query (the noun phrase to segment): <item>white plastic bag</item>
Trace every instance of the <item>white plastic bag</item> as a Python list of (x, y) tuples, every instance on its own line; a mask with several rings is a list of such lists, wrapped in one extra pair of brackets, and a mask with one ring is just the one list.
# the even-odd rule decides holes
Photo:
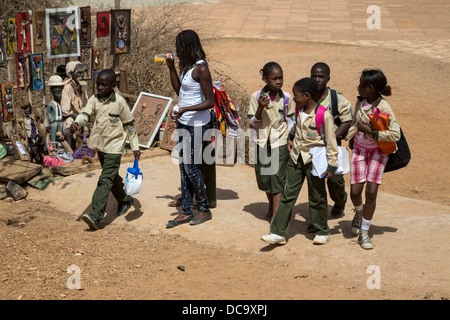
[[(312, 147), (309, 151), (312, 156), (312, 174), (315, 176), (319, 176), (323, 174), (326, 170), (328, 166), (327, 156), (326, 151), (326, 146), (320, 147)], [(346, 147), (338, 146), (338, 167), (335, 173), (342, 175), (348, 173), (350, 170), (349, 153)]]
[(138, 159), (135, 159), (134, 166), (127, 169), (127, 173), (125, 179), (124, 187), (123, 188), (126, 194), (131, 196), (135, 196), (139, 195), (141, 188), (143, 180), (143, 175), (139, 168), (138, 163)]

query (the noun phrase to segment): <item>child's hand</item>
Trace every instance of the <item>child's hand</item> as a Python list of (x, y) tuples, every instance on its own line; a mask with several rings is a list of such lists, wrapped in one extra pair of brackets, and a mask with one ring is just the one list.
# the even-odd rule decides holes
[(268, 94), (261, 94), (258, 101), (258, 108), (263, 108), (270, 103), (270, 99)]
[(288, 138), (287, 143), (287, 148), (289, 152), (291, 152), (293, 145), (293, 140), (289, 140)]
[(133, 154), (135, 158), (136, 159), (140, 159), (140, 158), (141, 153), (140, 150), (133, 150)]
[(369, 125), (365, 123), (360, 120), (357, 124), (357, 127), (360, 132), (370, 135), (372, 134), (372, 130), (370, 126)]
[(75, 133), (78, 129), (78, 123), (74, 122), (73, 122), (70, 127), (70, 131), (71, 133)]
[(330, 178), (334, 176), (334, 174), (327, 171), (326, 171), (320, 175), (320, 178)]
[(166, 58), (166, 65), (167, 65), (169, 69), (174, 69), (175, 71), (174, 60), (173, 58), (172, 58)]

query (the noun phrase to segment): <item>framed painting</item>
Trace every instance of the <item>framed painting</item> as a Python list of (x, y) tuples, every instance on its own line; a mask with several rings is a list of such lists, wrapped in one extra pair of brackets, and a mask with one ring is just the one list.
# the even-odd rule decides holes
[(43, 54), (41, 53), (37, 53), (35, 54), (31, 54), (28, 58), (29, 62), (30, 78), (30, 87), (32, 91), (41, 90), (45, 89), (44, 88), (44, 75), (43, 58)]
[(93, 89), (93, 93), (94, 95), (98, 93), (97, 88), (97, 82), (98, 74), (101, 72), (99, 71), (94, 71), (93, 74), (93, 81), (92, 85)]
[(83, 46), (87, 46), (91, 45), (91, 10), (90, 6), (86, 6), (88, 7), (81, 7), (80, 10), (80, 45)]
[(84, 76), (83, 75), (84, 80), (91, 80), (92, 78), (92, 70), (93, 52), (93, 48), (90, 46), (81, 46), (81, 53), (79, 61), (81, 62), (83, 66)]
[(16, 52), (15, 55), (16, 68), (17, 90), (21, 91), (22, 90), (26, 90), (27, 88), (28, 74), (28, 69), (25, 56), (23, 52)]
[(26, 53), (32, 51), (31, 26), (29, 14), (27, 11), (22, 13), (17, 13), (16, 16), (17, 43), (17, 51)]
[(110, 32), (109, 33), (110, 27), (110, 13), (108, 12), (98, 12), (97, 15), (97, 37), (108, 37)]
[(110, 55), (125, 54), (130, 53), (130, 47), (131, 9), (120, 9), (114, 10), (114, 8), (111, 12), (111, 40), (110, 42), (111, 46)]
[(12, 54), (16, 52), (16, 38), (17, 34), (16, 33), (16, 27), (15, 18), (8, 18), (7, 27), (7, 52), (8, 54)]
[(32, 16), (33, 36), (33, 52), (44, 52), (46, 48), (45, 33), (45, 12), (41, 11), (43, 12), (33, 12)]
[(6, 53), (4, 44), (3, 39), (2, 31), (1, 29), (3, 28), (0, 28), (0, 66), (6, 66)]
[(172, 98), (141, 92), (131, 112), (135, 120), (135, 125), (138, 135), (140, 147), (150, 148), (155, 136), (159, 133), (159, 129), (169, 109), (172, 102)]
[(1, 84), (2, 112), (3, 122), (7, 122), (15, 120), (15, 116), (14, 105), (15, 104), (14, 97), (14, 89), (13, 82), (4, 82)]
[(47, 57), (51, 59), (67, 57), (80, 57), (80, 44), (79, 29), (77, 25), (79, 20), (79, 7), (70, 7), (68, 8), (46, 9), (45, 12), (46, 36), (47, 50)]

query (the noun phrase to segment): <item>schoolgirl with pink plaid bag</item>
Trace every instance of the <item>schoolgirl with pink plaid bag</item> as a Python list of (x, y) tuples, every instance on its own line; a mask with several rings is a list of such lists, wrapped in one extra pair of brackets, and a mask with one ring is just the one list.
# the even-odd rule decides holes
[[(355, 112), (351, 126), (345, 139), (350, 140), (349, 147), (353, 150), (351, 160), (351, 184), (350, 193), (355, 213), (352, 223), (352, 234), (358, 237), (358, 243), (365, 249), (372, 249), (374, 245), (369, 237), (368, 232), (375, 211), (378, 188), (381, 183), (384, 171), (389, 155), (382, 152), (378, 142), (397, 142), (400, 138), (400, 127), (390, 106), (382, 96), (391, 96), (391, 88), (387, 83), (387, 79), (380, 69), (367, 69), (362, 72), (358, 88), (359, 96), (355, 108)], [(389, 115), (387, 130), (379, 131), (374, 129), (369, 116), (374, 113), (374, 109), (379, 112)], [(362, 193), (365, 186), (365, 203), (362, 202)]]

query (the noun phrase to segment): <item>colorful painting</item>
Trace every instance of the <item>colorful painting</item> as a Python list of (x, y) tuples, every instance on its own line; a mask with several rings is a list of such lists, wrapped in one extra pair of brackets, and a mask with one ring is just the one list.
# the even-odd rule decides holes
[(25, 56), (23, 52), (17, 52), (15, 53), (16, 69), (17, 89), (19, 91), (27, 89), (28, 69), (26, 64), (26, 60)]
[(5, 82), (1, 84), (2, 109), (3, 121), (7, 122), (15, 120), (14, 103), (14, 95), (13, 82)]
[(44, 52), (46, 48), (45, 35), (45, 12), (41, 11), (43, 12), (33, 12), (32, 16), (33, 36), (33, 45), (34, 49), (33, 52)]
[(111, 10), (111, 49), (110, 54), (114, 55), (117, 54), (125, 54), (130, 53), (130, 41), (131, 13), (131, 9), (124, 9), (122, 10)]
[(87, 46), (91, 45), (91, 10), (90, 6), (86, 6), (88, 7), (81, 7), (80, 10), (80, 41), (80, 45), (83, 46)]
[(80, 41), (78, 24), (79, 20), (79, 7), (68, 7), (70, 8), (46, 9), (45, 12), (46, 33), (47, 51), (47, 56), (51, 59), (65, 57), (80, 57)]
[(31, 29), (31, 25), (28, 11), (24, 13), (17, 13), (15, 21), (16, 21), (17, 38), (17, 51), (26, 53), (32, 51), (31, 44), (32, 46)]
[(44, 74), (43, 59), (43, 55), (42, 53), (38, 53), (36, 54), (32, 54), (28, 57), (30, 66), (29, 71), (30, 69), (30, 87), (32, 91), (41, 90), (45, 89), (44, 88)]
[(8, 54), (12, 54), (16, 52), (16, 29), (15, 18), (9, 18), (7, 24), (7, 52)]
[(110, 13), (108, 12), (98, 12), (97, 15), (97, 37), (108, 37), (110, 32), (109, 33), (110, 27)]

